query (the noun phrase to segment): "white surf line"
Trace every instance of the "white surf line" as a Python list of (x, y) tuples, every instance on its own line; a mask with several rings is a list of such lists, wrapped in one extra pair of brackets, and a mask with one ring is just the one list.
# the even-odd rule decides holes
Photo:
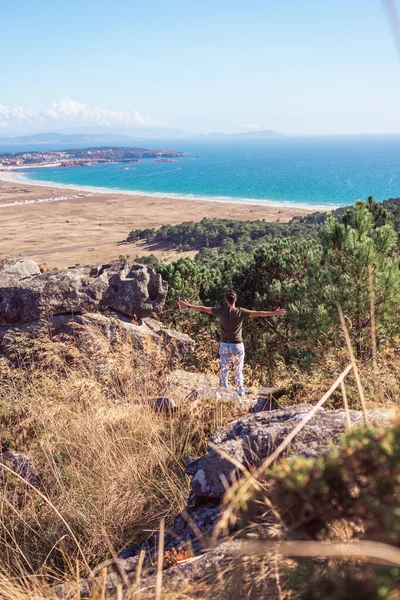
[(73, 189), (86, 192), (92, 195), (102, 194), (111, 195), (123, 195), (135, 197), (143, 197), (155, 199), (166, 199), (186, 201), (194, 201), (237, 204), (242, 206), (287, 209), (298, 209), (303, 212), (313, 213), (317, 211), (328, 212), (345, 205), (334, 204), (314, 205), (303, 202), (271, 200), (272, 199), (257, 199), (241, 197), (240, 198), (228, 196), (202, 196), (188, 193), (184, 194), (169, 192), (148, 192), (137, 190), (130, 190), (108, 187), (84, 185), (69, 183), (61, 183), (48, 180), (40, 180), (30, 179), (26, 174), (0, 170), (0, 180), (13, 183), (46, 188), (50, 188)]

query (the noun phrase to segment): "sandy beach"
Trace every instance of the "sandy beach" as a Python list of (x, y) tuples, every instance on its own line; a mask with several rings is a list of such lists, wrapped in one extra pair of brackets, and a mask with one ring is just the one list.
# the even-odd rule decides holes
[(294, 216), (304, 215), (314, 211), (301, 207), (278, 206), (183, 199), (158, 196), (149, 196), (107, 191), (90, 191), (74, 188), (64, 188), (17, 181), (11, 172), (0, 172), (0, 255), (28, 255), (41, 264), (61, 268), (76, 264), (99, 263), (115, 260), (122, 254), (133, 258), (153, 253), (164, 260), (169, 261), (179, 256), (193, 256), (195, 252), (182, 253), (166, 248), (153, 248), (141, 243), (127, 244), (123, 243), (130, 231), (137, 228), (158, 227), (164, 224), (175, 224), (189, 220), (198, 221), (205, 217), (228, 218), (240, 220), (254, 220), (263, 218), (269, 221), (288, 221)]

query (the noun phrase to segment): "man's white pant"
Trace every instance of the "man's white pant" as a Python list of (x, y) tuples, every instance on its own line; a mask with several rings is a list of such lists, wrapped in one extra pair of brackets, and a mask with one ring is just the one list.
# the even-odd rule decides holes
[(244, 395), (243, 380), (243, 369), (245, 352), (243, 343), (228, 343), (220, 342), (220, 387), (226, 389), (228, 388), (228, 378), (230, 363), (232, 362), (234, 374), (234, 379), (237, 393), (241, 396)]

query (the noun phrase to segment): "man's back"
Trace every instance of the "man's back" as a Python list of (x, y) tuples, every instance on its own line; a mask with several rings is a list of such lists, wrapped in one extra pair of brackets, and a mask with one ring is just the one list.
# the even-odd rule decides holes
[(274, 311), (253, 311), (236, 307), (237, 296), (235, 290), (226, 290), (226, 296), (227, 306), (211, 307), (191, 305), (187, 300), (179, 300), (177, 305), (181, 308), (190, 308), (206, 314), (211, 314), (220, 319), (220, 333), (221, 337), (220, 350), (220, 387), (224, 389), (228, 389), (228, 374), (230, 363), (233, 362), (235, 384), (237, 393), (240, 397), (244, 395), (243, 379), (243, 368), (245, 352), (242, 336), (242, 324), (244, 319), (258, 317), (283, 316), (286, 312), (280, 308)]
[(242, 326), (243, 320), (249, 318), (250, 314), (249, 310), (242, 308), (228, 306), (212, 307), (212, 314), (220, 319), (221, 335), (221, 342), (226, 343), (243, 343), (242, 334)]

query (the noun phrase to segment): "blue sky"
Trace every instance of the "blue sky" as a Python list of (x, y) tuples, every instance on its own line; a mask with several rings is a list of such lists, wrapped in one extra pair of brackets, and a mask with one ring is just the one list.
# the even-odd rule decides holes
[(400, 60), (381, 0), (146, 0), (70, 0), (66, 2), (21, 0), (17, 3), (1, 0), (0, 33), (0, 136), (6, 133), (79, 127), (108, 127), (117, 130), (163, 125), (195, 132), (225, 131), (230, 132), (256, 128), (274, 129), (286, 134), (361, 133), (400, 133)]

